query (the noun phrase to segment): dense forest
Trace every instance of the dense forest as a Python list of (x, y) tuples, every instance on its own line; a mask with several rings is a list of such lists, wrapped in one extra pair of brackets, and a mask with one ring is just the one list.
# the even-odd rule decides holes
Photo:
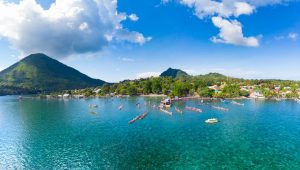
[[(75, 95), (93, 96), (120, 95), (128, 95), (132, 96), (137, 95), (160, 94), (164, 94), (172, 97), (179, 96), (177, 97), (192, 96), (210, 97), (225, 98), (231, 98), (238, 97), (242, 96), (247, 97), (250, 95), (250, 91), (241, 89), (244, 86), (249, 87), (253, 87), (253, 91), (257, 91), (263, 94), (266, 98), (277, 97), (281, 97), (278, 92), (286, 91), (285, 87), (290, 87), (289, 90), (293, 92), (284, 97), (298, 97), (297, 90), (300, 86), (300, 83), (295, 81), (271, 80), (247, 80), (228, 77), (217, 73), (209, 73), (209, 74), (197, 76), (182, 76), (175, 78), (168, 76), (153, 77), (144, 79), (132, 80), (126, 80), (118, 83), (112, 84), (105, 84), (97, 88), (89, 88), (80, 90), (66, 91), (70, 94)], [(219, 87), (218, 90), (210, 88), (213, 86)], [(279, 91), (278, 90), (276, 94), (275, 89), (276, 87), (280, 87)], [(94, 92), (98, 89), (97, 93)]]

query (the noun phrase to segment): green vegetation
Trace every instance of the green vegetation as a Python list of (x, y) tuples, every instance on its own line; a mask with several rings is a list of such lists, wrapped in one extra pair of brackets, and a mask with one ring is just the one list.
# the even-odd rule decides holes
[(177, 78), (189, 76), (187, 73), (181, 70), (177, 69), (168, 68), (166, 71), (162, 72), (160, 76), (163, 77), (168, 77)]
[[(193, 96), (208, 97), (225, 98), (248, 97), (255, 92), (267, 98), (273, 98), (277, 97), (292, 98), (298, 97), (298, 88), (300, 88), (299, 82), (292, 81), (270, 80), (246, 80), (229, 77), (216, 73), (208, 73), (210, 74), (195, 76), (181, 76), (174, 78), (170, 76), (153, 77), (145, 79), (133, 80), (132, 81), (128, 80), (113, 84), (105, 84), (97, 88), (91, 88), (90, 91), (97, 89), (101, 89), (99, 93), (86, 93), (86, 91), (76, 91), (77, 93), (87, 97), (92, 96), (121, 95), (137, 95), (160, 94), (164, 94), (172, 97), (179, 96), (177, 97)], [(280, 87), (282, 89), (276, 92), (275, 87)], [(290, 86), (292, 90), (288, 90)]]
[(93, 79), (83, 74), (78, 71), (59, 62), (43, 54), (34, 54), (27, 57), (15, 64), (4, 70), (0, 74), (0, 95), (11, 94), (24, 94), (39, 93), (56, 91), (70, 89), (74, 89), (92, 87), (103, 85), (105, 81)]

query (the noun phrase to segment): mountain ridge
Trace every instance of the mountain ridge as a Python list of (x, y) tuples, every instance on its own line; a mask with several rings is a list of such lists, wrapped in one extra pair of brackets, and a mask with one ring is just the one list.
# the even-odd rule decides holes
[(106, 81), (91, 78), (75, 69), (64, 64), (44, 54), (40, 53), (36, 53), (28, 56), (23, 59), (0, 72), (0, 93), (6, 93), (10, 94), (8, 89), (20, 89), (19, 92), (15, 92), (12, 94), (17, 94), (28, 91), (28, 93), (48, 92), (50, 91), (69, 90), (89, 87), (100, 86), (107, 82)]

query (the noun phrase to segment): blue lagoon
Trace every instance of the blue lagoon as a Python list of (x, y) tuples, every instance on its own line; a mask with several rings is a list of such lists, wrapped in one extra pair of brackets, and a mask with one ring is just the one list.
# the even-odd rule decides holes
[[(154, 104), (158, 105), (162, 98), (146, 97), (107, 98), (56, 100), (46, 100), (25, 98), (21, 100), (14, 96), (0, 97), (0, 169), (58, 169), (71, 168), (94, 169), (300, 169), (300, 104), (294, 101), (250, 100), (242, 100), (243, 106), (235, 105), (218, 101), (206, 101), (202, 104), (199, 100), (179, 101), (175, 102), (169, 110), (173, 112), (172, 116), (153, 108)], [(150, 113), (142, 120), (137, 121), (133, 124), (128, 123), (132, 118), (146, 111)], [(205, 121), (210, 118), (217, 118), (220, 122), (209, 126)], [(199, 108), (204, 111), (200, 113), (185, 110), (186, 106)], [(228, 112), (213, 108), (213, 106), (228, 108)], [(183, 110), (182, 114), (176, 112), (174, 107)], [(123, 105), (123, 109), (118, 109), (119, 105)], [(96, 105), (99, 107), (89, 107), (89, 105)], [(140, 103), (140, 108), (137, 107), (136, 103)]]

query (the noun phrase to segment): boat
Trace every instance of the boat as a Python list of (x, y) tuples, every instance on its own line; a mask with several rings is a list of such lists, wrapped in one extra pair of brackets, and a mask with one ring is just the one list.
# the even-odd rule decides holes
[(244, 106), (244, 104), (243, 103), (235, 102), (237, 101), (233, 101), (230, 103), (237, 105)]
[(169, 111), (164, 109), (160, 108), (160, 112), (161, 111), (169, 115), (172, 115), (172, 112)]
[(182, 114), (183, 112), (183, 111), (175, 107), (175, 111), (178, 113)]
[(224, 99), (220, 99), (221, 101), (221, 102), (225, 103), (229, 103), (229, 101)]
[(124, 106), (122, 105), (121, 105), (117, 108), (120, 110), (122, 110)]
[(185, 107), (185, 109), (191, 111), (200, 112), (201, 114), (202, 110), (201, 109), (193, 107)]
[(92, 104), (94, 105), (90, 104), (89, 107), (92, 108), (97, 108), (99, 106), (94, 104)]
[(162, 100), (160, 106), (163, 108), (170, 108), (171, 106), (171, 101), (168, 97), (168, 99)]
[(296, 99), (295, 100), (295, 101), (300, 103), (300, 99), (298, 98)]
[(134, 123), (138, 120), (141, 120), (145, 118), (148, 114), (148, 112), (144, 112), (144, 113), (137, 116), (131, 120), (130, 119), (129, 124), (133, 124)]
[(224, 111), (229, 111), (229, 109), (227, 108), (225, 108), (217, 106), (212, 106), (212, 108), (213, 108)]
[(219, 122), (219, 120), (215, 118), (213, 118), (205, 120), (205, 123), (210, 124), (214, 124)]

